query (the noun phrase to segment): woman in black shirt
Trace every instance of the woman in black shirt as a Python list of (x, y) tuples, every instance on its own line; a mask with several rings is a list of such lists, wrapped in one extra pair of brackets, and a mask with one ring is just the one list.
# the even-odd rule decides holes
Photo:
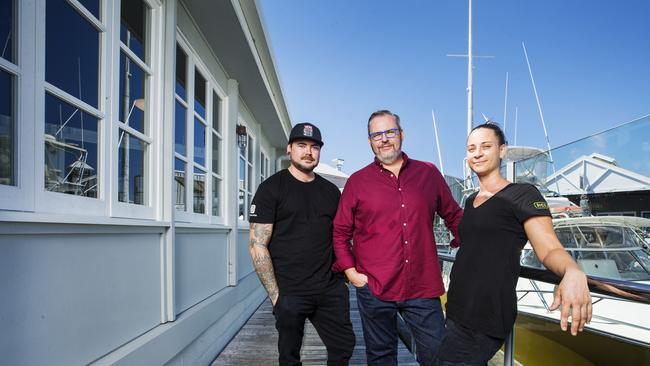
[(555, 293), (551, 311), (561, 307), (561, 329), (567, 330), (568, 318), (571, 314), (571, 334), (576, 335), (591, 318), (591, 299), (587, 284), (586, 277), (560, 243), (555, 235), (547, 203), (536, 188), (529, 184), (510, 183), (500, 175), (500, 162), (507, 150), (503, 132), (496, 124), (487, 122), (474, 128), (467, 139), (467, 158), (469, 166), (479, 178), (480, 189), (466, 200), (464, 215), (459, 227), (461, 245), (452, 269), (447, 304), (447, 334), (438, 353), (438, 365), (485, 365), (501, 346), (513, 327), (517, 315), (516, 296), (516, 285), (520, 271), (519, 256), (526, 241), (530, 241), (536, 254), (544, 266), (563, 278)]

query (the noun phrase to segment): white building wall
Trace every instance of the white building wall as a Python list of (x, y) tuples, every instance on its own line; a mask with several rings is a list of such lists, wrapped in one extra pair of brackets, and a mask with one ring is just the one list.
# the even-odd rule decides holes
[[(151, 207), (132, 207), (115, 201), (114, 169), (108, 167), (115, 155), (103, 156), (102, 184), (107, 187), (101, 198), (68, 197), (72, 205), (61, 204), (56, 193), (42, 191), (42, 160), (33, 161), (21, 154), (18, 176), (33, 179), (40, 176), (35, 187), (29, 183), (16, 189), (0, 187), (2, 198), (15, 190), (17, 202), (0, 204), (0, 362), (10, 365), (74, 365), (79, 364), (170, 365), (207, 364), (225, 346), (265, 297), (248, 255), (248, 223), (237, 218), (237, 153), (235, 128), (241, 114), (255, 137), (254, 186), (259, 185), (258, 167), (262, 150), (272, 164), (284, 147), (271, 144), (263, 127), (239, 96), (237, 80), (231, 78), (218, 59), (220, 50), (211, 49), (181, 2), (169, 0), (148, 0), (155, 8), (157, 31), (162, 31), (154, 57), (158, 57), (153, 72), (161, 78), (156, 80), (160, 102), (156, 106), (160, 116), (154, 121), (151, 148)], [(173, 194), (174, 52), (177, 34), (181, 34), (223, 98), (223, 165), (222, 216), (179, 214), (173, 208)], [(20, 5), (21, 31), (34, 22), (36, 12), (44, 10), (45, 0), (16, 0)], [(42, 129), (26, 124), (17, 142), (21, 152), (29, 142), (42, 146)], [(19, 93), (19, 110), (40, 110), (42, 102), (34, 102)], [(43, 43), (38, 33), (19, 34), (22, 40), (33, 39), (31, 48)], [(118, 132), (113, 127), (102, 131), (115, 135), (98, 142), (110, 147)], [(109, 17), (120, 7), (107, 0), (102, 7)], [(26, 67), (20, 83), (34, 79)], [(24, 51), (29, 45), (20, 43), (21, 54), (33, 55), (35, 51)], [(116, 30), (112, 24), (106, 30), (111, 38)], [(110, 83), (111, 75), (105, 74), (102, 82)], [(109, 111), (103, 125), (111, 124)], [(24, 136), (25, 131), (35, 131), (29, 136)], [(40, 87), (32, 85), (32, 93)]]

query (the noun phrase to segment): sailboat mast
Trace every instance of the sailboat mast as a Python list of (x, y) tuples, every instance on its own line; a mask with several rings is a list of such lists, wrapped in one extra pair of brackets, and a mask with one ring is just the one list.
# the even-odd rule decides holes
[(444, 171), (443, 162), (441, 156), (440, 144), (439, 143), (437, 127), (434, 110), (432, 108), (432, 116), (434, 128), (436, 143), (437, 150), (439, 161), (441, 174), (444, 176)]

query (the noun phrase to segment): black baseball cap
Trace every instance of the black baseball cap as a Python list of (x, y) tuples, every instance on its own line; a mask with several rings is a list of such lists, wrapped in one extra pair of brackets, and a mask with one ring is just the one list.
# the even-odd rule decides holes
[(310, 123), (299, 123), (292, 128), (289, 138), (289, 144), (298, 139), (306, 139), (314, 141), (321, 146), (324, 144), (321, 137), (321, 132), (317, 127)]

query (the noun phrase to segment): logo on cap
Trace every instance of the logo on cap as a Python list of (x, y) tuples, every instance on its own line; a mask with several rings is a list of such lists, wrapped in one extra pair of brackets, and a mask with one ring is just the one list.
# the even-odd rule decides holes
[(303, 129), (303, 135), (308, 137), (312, 137), (313, 135), (313, 127), (309, 125), (305, 125)]

